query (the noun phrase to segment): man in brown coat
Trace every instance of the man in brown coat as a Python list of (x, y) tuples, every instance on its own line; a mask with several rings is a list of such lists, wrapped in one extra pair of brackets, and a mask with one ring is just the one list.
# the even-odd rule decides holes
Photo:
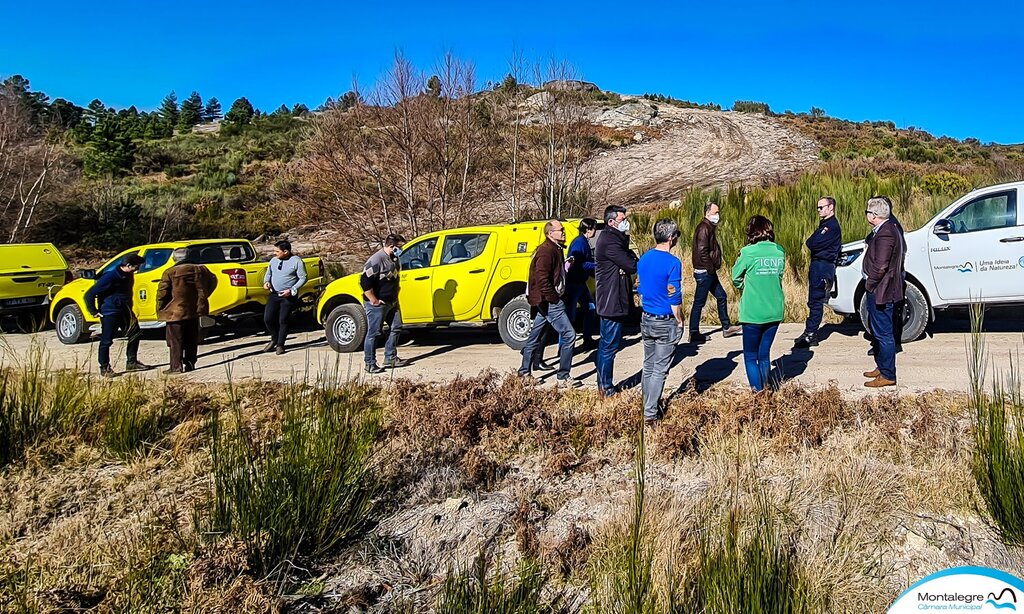
[(194, 370), (197, 358), (201, 317), (209, 314), (209, 295), (213, 292), (216, 282), (215, 276), (204, 266), (192, 263), (188, 249), (180, 248), (171, 253), (175, 264), (164, 272), (158, 287), (156, 299), (159, 320), (166, 322), (166, 338), (170, 353), (170, 365), (166, 373), (175, 374)]
[(901, 229), (890, 220), (891, 207), (889, 199), (880, 195), (868, 200), (865, 214), (867, 222), (873, 227), (868, 239), (862, 268), (867, 294), (870, 326), (878, 347), (874, 355), (877, 368), (862, 375), (870, 379), (864, 386), (877, 388), (896, 385), (896, 373), (895, 306), (904, 299), (904, 266), (906, 254), (906, 244)]
[(535, 364), (534, 354), (541, 350), (547, 323), (559, 334), (559, 366), (556, 376), (560, 385), (579, 387), (581, 382), (569, 377), (576, 333), (567, 315), (562, 297), (565, 287), (565, 261), (564, 257), (565, 231), (561, 222), (555, 218), (545, 223), (545, 239), (535, 250), (529, 271), (527, 294), (529, 305), (538, 308), (528, 340), (522, 351), (523, 357), (519, 375), (531, 376), (531, 366)]
[(693, 242), (692, 257), (696, 284), (689, 322), (689, 341), (692, 345), (706, 342), (706, 336), (700, 332), (699, 326), (702, 312), (710, 292), (715, 299), (724, 337), (739, 335), (743, 329), (739, 326), (731, 326), (728, 313), (727, 296), (724, 288), (718, 278), (717, 272), (722, 264), (722, 253), (716, 237), (716, 231), (720, 218), (719, 205), (709, 201), (704, 208), (705, 214), (704, 219), (697, 225)]

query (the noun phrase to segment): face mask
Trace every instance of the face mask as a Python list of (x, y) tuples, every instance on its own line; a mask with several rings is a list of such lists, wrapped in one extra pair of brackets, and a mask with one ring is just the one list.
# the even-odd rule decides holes
[(708, 217), (709, 221), (713, 224), (717, 225), (719, 223), (720, 219), (720, 214), (715, 214)]
[(617, 228), (620, 232), (624, 233), (628, 233), (629, 229), (630, 229), (629, 222), (628, 220), (624, 220), (619, 223), (619, 225)]
[(393, 251), (393, 256), (397, 258), (401, 255), (402, 251), (403, 251), (401, 247), (395, 247)]

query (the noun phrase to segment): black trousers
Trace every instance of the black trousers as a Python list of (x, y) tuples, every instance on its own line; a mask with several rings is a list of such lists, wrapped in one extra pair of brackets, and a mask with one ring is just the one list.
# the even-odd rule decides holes
[(289, 322), (290, 314), (294, 306), (296, 298), (292, 297), (281, 297), (275, 292), (271, 292), (268, 298), (264, 316), (265, 325), (271, 337), (271, 340), (278, 346), (283, 347), (288, 336)]
[(182, 371), (184, 367), (190, 370), (194, 369), (197, 360), (200, 325), (199, 318), (187, 320), (168, 322), (165, 331), (170, 354), (170, 371)]

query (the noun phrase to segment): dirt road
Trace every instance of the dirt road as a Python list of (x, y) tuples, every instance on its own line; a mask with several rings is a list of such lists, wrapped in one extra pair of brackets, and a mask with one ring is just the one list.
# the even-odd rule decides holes
[[(282, 356), (260, 353), (267, 337), (256, 334), (214, 338), (200, 348), (199, 370), (179, 377), (200, 381), (226, 381), (229, 376), (236, 381), (251, 377), (280, 381), (318, 376), (336, 369), (340, 377), (364, 377), (383, 381), (394, 376), (426, 381), (448, 381), (459, 375), (475, 375), (488, 368), (510, 373), (519, 366), (520, 355), (502, 344), (494, 330), (454, 329), (419, 333), (400, 347), (400, 355), (412, 362), (406, 367), (374, 377), (363, 373), (361, 354), (338, 354), (328, 347), (321, 329), (294, 334), (289, 352)], [(791, 343), (803, 331), (800, 324), (783, 324), (775, 342), (773, 356), (787, 377), (809, 386), (823, 386), (834, 380), (841, 390), (855, 395), (865, 394), (861, 372), (875, 368), (857, 325), (831, 326), (824, 330), (827, 337), (815, 349), (794, 351)], [(906, 345), (897, 360), (901, 394), (936, 389), (968, 390), (967, 351), (967, 322), (953, 321), (943, 325), (933, 336)], [(722, 380), (745, 386), (740, 337), (723, 339), (717, 330), (700, 349), (681, 343), (666, 386), (667, 393), (694, 383), (700, 390)], [(51, 330), (35, 335), (7, 335), (0, 338), (4, 365), (24, 361), (34, 343), (46, 348), (54, 366), (79, 366), (95, 374), (96, 341), (69, 347), (60, 344)], [(1005, 369), (1007, 353), (1024, 348), (1024, 326), (1010, 322), (989, 324), (992, 331), (983, 335), (995, 368)], [(616, 365), (616, 379), (639, 378), (642, 362), (642, 345), (636, 332), (627, 335)], [(145, 375), (160, 378), (167, 362), (166, 348), (157, 330), (141, 341), (140, 360), (159, 366)], [(592, 352), (575, 356), (572, 373), (590, 387), (597, 386)], [(117, 340), (113, 352), (116, 369), (124, 368), (123, 341)], [(552, 362), (556, 349), (550, 346), (545, 356)], [(543, 373), (541, 381), (553, 383), (553, 374)]]

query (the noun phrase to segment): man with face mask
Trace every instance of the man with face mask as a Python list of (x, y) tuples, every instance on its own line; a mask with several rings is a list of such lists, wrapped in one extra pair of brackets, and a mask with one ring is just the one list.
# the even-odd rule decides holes
[[(397, 356), (397, 344), (401, 329), (402, 321), (399, 303), (399, 284), (400, 264), (399, 259), (405, 240), (400, 234), (390, 234), (384, 239), (383, 247), (371, 256), (365, 264), (359, 281), (364, 294), (363, 303), (367, 320), (367, 331), (364, 343), (364, 359), (366, 372), (372, 374), (382, 373), (387, 368), (395, 368), (405, 366), (407, 362)], [(389, 333), (385, 346), (385, 361), (383, 369), (376, 361), (376, 342), (385, 321), (389, 326)]]
[(692, 253), (694, 272), (696, 287), (689, 322), (689, 343), (698, 344), (706, 341), (706, 336), (700, 332), (700, 318), (709, 294), (714, 296), (716, 303), (724, 337), (730, 337), (741, 334), (742, 330), (741, 326), (732, 326), (729, 319), (726, 293), (718, 278), (717, 272), (722, 264), (722, 253), (716, 237), (716, 229), (721, 217), (718, 204), (709, 201), (704, 207), (705, 217), (696, 227)]
[(631, 275), (636, 274), (638, 257), (629, 247), (627, 208), (616, 205), (605, 208), (604, 217), (606, 227), (597, 238), (595, 253), (595, 301), (597, 314), (600, 318), (600, 336), (596, 360), (599, 393), (609, 397), (617, 391), (614, 381), (614, 360), (621, 344), (624, 324), (629, 315), (633, 303)]
[(659, 406), (666, 378), (678, 343), (682, 336), (683, 324), (682, 311), (681, 261), (671, 251), (678, 241), (679, 233), (676, 222), (670, 219), (662, 219), (655, 223), (654, 230), (655, 248), (644, 253), (638, 263), (639, 291), (643, 305), (641, 325), (644, 353), (642, 376), (643, 408), (645, 424), (652, 425), (661, 417)]

